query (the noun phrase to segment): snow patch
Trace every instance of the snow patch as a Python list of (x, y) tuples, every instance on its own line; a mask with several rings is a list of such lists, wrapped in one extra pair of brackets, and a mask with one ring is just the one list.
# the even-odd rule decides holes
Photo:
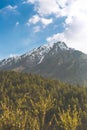
[(39, 64), (41, 64), (44, 58), (44, 57), (43, 55), (38, 63)]
[(69, 50), (69, 49), (65, 43), (63, 42), (59, 42), (59, 48), (62, 50)]

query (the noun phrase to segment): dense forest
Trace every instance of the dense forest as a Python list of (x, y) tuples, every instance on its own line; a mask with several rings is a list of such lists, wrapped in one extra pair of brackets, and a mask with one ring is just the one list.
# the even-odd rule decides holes
[(26, 74), (14, 72), (2, 71), (0, 73), (0, 130), (86, 130), (87, 128), (87, 87), (83, 86), (76, 85), (72, 85), (59, 81), (48, 79), (43, 78), (43, 77), (30, 74)]

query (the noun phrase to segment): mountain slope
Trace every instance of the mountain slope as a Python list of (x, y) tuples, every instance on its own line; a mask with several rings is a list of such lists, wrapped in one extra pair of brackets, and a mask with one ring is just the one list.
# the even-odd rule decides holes
[(29, 52), (21, 56), (17, 57), (10, 58), (8, 59), (4, 59), (4, 60), (0, 62), (0, 69), (3, 70), (11, 70), (25, 72), (39, 74), (45, 77), (48, 77), (62, 80), (63, 81), (72, 83), (87, 84), (87, 55), (77, 50), (71, 49), (73, 48), (68, 48), (66, 44), (63, 42), (56, 42), (58, 43), (44, 45)]

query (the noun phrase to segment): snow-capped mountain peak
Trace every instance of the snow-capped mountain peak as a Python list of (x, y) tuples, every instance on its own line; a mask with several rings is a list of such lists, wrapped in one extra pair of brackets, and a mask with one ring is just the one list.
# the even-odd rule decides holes
[(51, 43), (45, 44), (37, 48), (33, 49), (33, 50), (28, 52), (21, 56), (12, 57), (5, 59), (0, 62), (0, 67), (7, 65), (7, 64), (12, 65), (14, 63), (16, 63), (23, 59), (27, 57), (27, 61), (30, 60), (34, 62), (34, 60), (36, 64), (41, 64), (43, 61), (45, 56), (52, 50), (53, 50), (53, 53), (51, 54), (54, 54), (58, 52), (58, 50), (62, 50), (61, 51), (65, 50), (69, 50), (71, 48), (68, 48), (66, 44), (63, 42), (59, 42), (55, 43)]
[(35, 56), (33, 55), (35, 54), (36, 55), (40, 54), (39, 55), (47, 54), (53, 47), (55, 47), (62, 50), (69, 50), (71, 48), (68, 48), (66, 44), (63, 42), (58, 42), (56, 43), (51, 43), (45, 44), (39, 47), (34, 49), (31, 51), (30, 51), (23, 55), (23, 57), (31, 55)]
[(50, 43), (43, 45), (45, 47), (49, 49), (53, 48), (55, 46), (61, 49), (61, 50), (65, 50), (63, 49), (68, 50), (69, 50), (69, 49), (65, 43), (60, 41), (56, 43)]
[(43, 60), (46, 54), (47, 54), (53, 49), (55, 53), (59, 50), (59, 49), (63, 51), (64, 50), (68, 50), (71, 48), (68, 48), (66, 44), (63, 42), (59, 42), (55, 43), (51, 43), (45, 44), (37, 48), (33, 49), (33, 50), (28, 52), (21, 56), (22, 58), (29, 57), (33, 60), (37, 59), (37, 64), (40, 64)]

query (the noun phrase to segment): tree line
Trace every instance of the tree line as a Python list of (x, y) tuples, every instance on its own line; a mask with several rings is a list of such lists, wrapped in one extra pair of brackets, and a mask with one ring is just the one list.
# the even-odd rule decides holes
[(0, 74), (0, 130), (82, 130), (86, 130), (87, 128), (87, 87), (85, 86), (67, 84), (60, 81), (48, 79), (43, 78), (43, 77), (31, 74), (12, 72), (14, 71), (1, 71)]

